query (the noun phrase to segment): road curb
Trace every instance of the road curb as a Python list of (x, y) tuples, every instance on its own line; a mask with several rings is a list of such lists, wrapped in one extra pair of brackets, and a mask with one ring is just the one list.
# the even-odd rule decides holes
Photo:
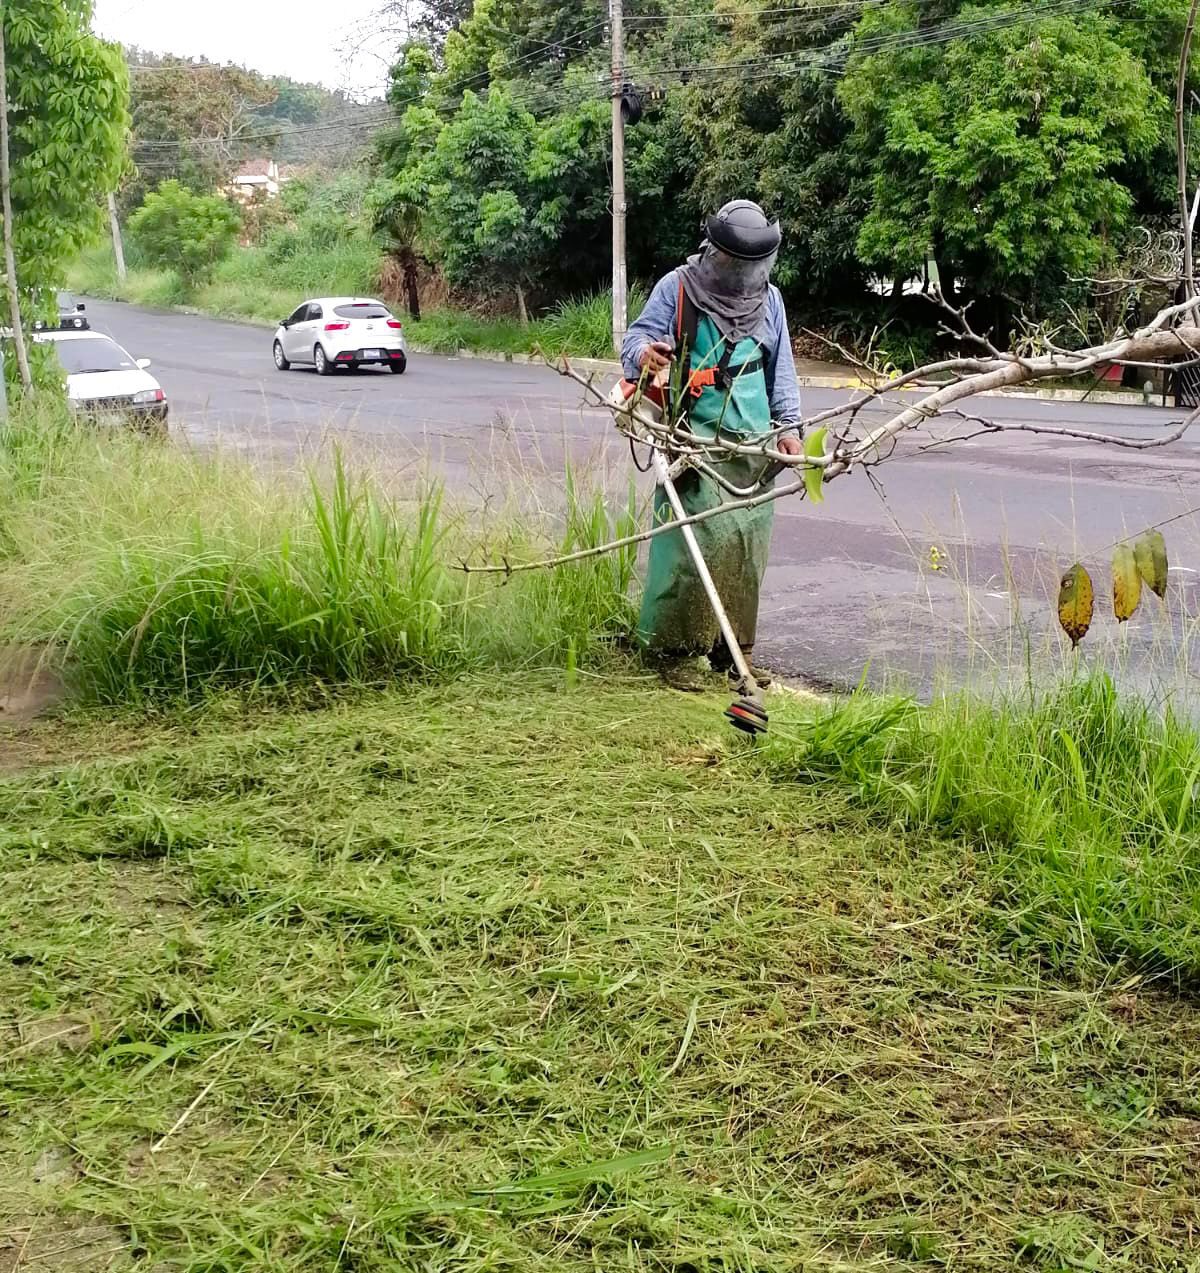
[[(1013, 389), (985, 391), (974, 396), (1131, 406), (1143, 405), (1161, 408), (1164, 404), (1154, 398), (1147, 403), (1138, 392), (1095, 391), (1060, 389)], [(414, 352), (477, 360), (504, 362), (520, 365), (547, 365), (547, 359), (537, 355), (491, 351), (473, 351), (461, 349), (451, 356), (410, 341), (410, 347)], [(866, 386), (861, 379), (849, 377), (798, 376), (800, 388), (819, 388), (843, 390), (863, 390)], [(623, 372), (617, 361), (571, 357), (570, 364), (580, 371), (616, 377)], [(904, 387), (894, 392), (915, 395), (928, 393), (937, 386), (918, 384)]]
[[(1142, 394), (1134, 392), (1096, 391), (1061, 389), (1008, 389), (984, 391), (972, 396), (979, 397), (1012, 398), (1081, 403), (1092, 403), (1112, 405), (1163, 407), (1160, 399), (1144, 400)], [(867, 387), (862, 380), (849, 378), (802, 376), (798, 378), (801, 387), (825, 388), (847, 390), (862, 390)], [(932, 384), (903, 386), (894, 392), (904, 394), (927, 394), (939, 386)]]

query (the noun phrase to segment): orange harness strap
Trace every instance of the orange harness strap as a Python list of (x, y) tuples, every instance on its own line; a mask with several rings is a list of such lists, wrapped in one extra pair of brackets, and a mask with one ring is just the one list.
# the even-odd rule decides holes
[[(693, 398), (698, 399), (706, 387), (716, 386), (716, 367), (696, 369), (689, 374), (685, 389)], [(678, 288), (676, 326), (676, 348), (681, 349), (683, 344), (686, 297), (683, 282), (681, 277)]]

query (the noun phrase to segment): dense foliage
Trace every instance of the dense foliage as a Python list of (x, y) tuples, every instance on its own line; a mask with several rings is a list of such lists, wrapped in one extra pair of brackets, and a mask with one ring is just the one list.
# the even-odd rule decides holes
[(14, 248), (22, 291), (32, 304), (42, 302), (62, 283), (64, 268), (74, 253), (95, 237), (102, 223), (102, 197), (115, 188), (126, 161), (125, 139), (128, 120), (128, 82), (121, 51), (90, 34), (91, 0), (9, 0), (0, 7), (6, 50), (12, 185)]
[(231, 204), (222, 196), (194, 194), (175, 180), (163, 182), (157, 191), (148, 195), (143, 205), (130, 219), (129, 228), (148, 263), (161, 268), (174, 268), (187, 285), (193, 286), (210, 276), (213, 269), (232, 251), (240, 225), (238, 214)]
[(148, 193), (165, 180), (176, 180), (199, 195), (225, 188), (243, 161), (268, 157), (281, 163), (335, 165), (355, 159), (358, 147), (347, 149), (344, 135), (329, 125), (344, 121), (351, 137), (363, 119), (378, 116), (340, 93), (281, 77), (268, 77), (242, 67), (154, 54), (134, 48), (127, 50), (132, 86), (132, 122), (131, 145), (134, 170), (123, 186), (120, 199), (124, 208), (137, 208)]
[(1028, 303), (1032, 311), (1043, 311), (1068, 280), (1093, 274), (1101, 265), (1109, 240), (1128, 225), (1136, 206), (1136, 194), (1121, 178), (1123, 168), (1146, 158), (1169, 127), (1167, 100), (1153, 86), (1148, 69), (1122, 45), (1115, 22), (1094, 11), (1043, 18), (1035, 25), (984, 27), (987, 6), (964, 6), (957, 17), (962, 27), (972, 18), (981, 30), (969, 39), (901, 47), (887, 41), (919, 26), (921, 8), (911, 0), (897, 0), (864, 16), (855, 36), (861, 50), (883, 45), (880, 52), (855, 53), (838, 95), (853, 128), (849, 139), (870, 182), (870, 198), (855, 241), (859, 260), (882, 273), (919, 274), (932, 257), (945, 290), (952, 294), (960, 278), (974, 296)]
[[(627, 21), (629, 80), (641, 92), (644, 114), (627, 129), (631, 271), (646, 278), (693, 250), (702, 213), (732, 196), (754, 196), (784, 219), (787, 237), (777, 276), (800, 315), (843, 305), (886, 312), (884, 293), (932, 272), (1001, 322), (1079, 300), (1082, 279), (1113, 258), (1134, 226), (1170, 215), (1174, 161), (1169, 98), (1186, 0), (1131, 0), (1117, 9), (1087, 0), (876, 0), (864, 2), (729, 0), (708, 11), (684, 1), (657, 15), (640, 7)], [(403, 48), (393, 71), (393, 125), (378, 142), (377, 224), (408, 252), (422, 251), (456, 284), (501, 297), (529, 293), (544, 304), (568, 287), (603, 286), (608, 274), (609, 169), (607, 36), (602, 5), (567, 10), (544, 1), (477, 0), (470, 14), (448, 23), (446, 35)]]

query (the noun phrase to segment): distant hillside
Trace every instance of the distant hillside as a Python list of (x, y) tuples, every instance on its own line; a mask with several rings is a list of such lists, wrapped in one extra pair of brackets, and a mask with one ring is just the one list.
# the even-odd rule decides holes
[(338, 168), (356, 160), (370, 135), (370, 126), (380, 117), (380, 103), (358, 103), (343, 93), (283, 76), (265, 76), (249, 68), (127, 47), (132, 93), (132, 152), (138, 175), (122, 192), (122, 202), (133, 207), (161, 181), (174, 178), (197, 190), (223, 189), (242, 161), (265, 156), (285, 165)]

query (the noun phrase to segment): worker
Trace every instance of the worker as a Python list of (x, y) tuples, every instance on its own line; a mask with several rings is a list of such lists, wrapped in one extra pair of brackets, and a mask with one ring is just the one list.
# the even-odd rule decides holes
[[(658, 282), (639, 318), (630, 326), (621, 351), (624, 373), (630, 381), (648, 381), (671, 364), (680, 350), (688, 358), (682, 396), (689, 428), (700, 435), (744, 442), (789, 425), (771, 445), (782, 455), (801, 456), (801, 404), (783, 300), (770, 278), (781, 241), (781, 227), (752, 202), (737, 199), (706, 220), (700, 252)], [(737, 674), (680, 531), (653, 538), (639, 624), (640, 645), (670, 685), (690, 691), (712, 686), (713, 673)], [(748, 664), (755, 641), (760, 591), (767, 563), (774, 509), (774, 502), (734, 511), (697, 523), (693, 529)], [(689, 468), (676, 483), (684, 508), (691, 516), (733, 498), (709, 477)], [(760, 456), (732, 455), (715, 466), (731, 485), (743, 489), (757, 484), (769, 462)], [(657, 488), (654, 503), (656, 525), (672, 517), (664, 490)]]

